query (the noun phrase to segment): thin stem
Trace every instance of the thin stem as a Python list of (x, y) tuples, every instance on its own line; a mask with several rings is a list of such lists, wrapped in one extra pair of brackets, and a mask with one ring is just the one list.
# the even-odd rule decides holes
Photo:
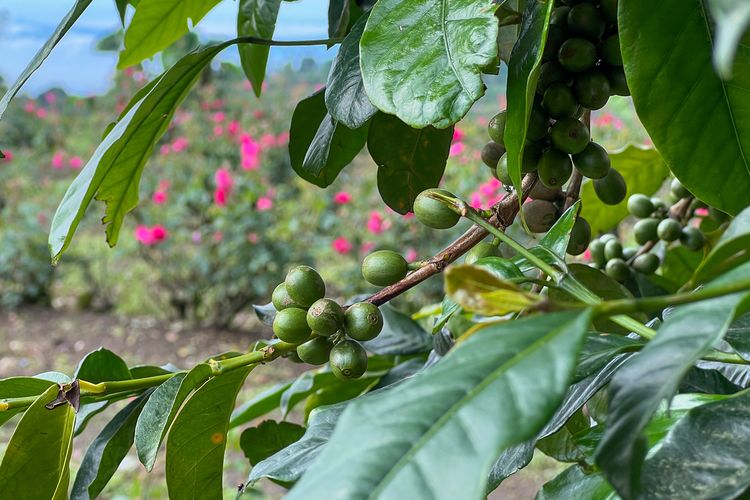
[(257, 45), (272, 46), (285, 46), (289, 47), (300, 46), (308, 46), (325, 45), (341, 43), (344, 39), (342, 37), (322, 39), (300, 40), (294, 41), (292, 40), (286, 41), (259, 38), (250, 36), (241, 36), (233, 40), (237, 43), (249, 43)]

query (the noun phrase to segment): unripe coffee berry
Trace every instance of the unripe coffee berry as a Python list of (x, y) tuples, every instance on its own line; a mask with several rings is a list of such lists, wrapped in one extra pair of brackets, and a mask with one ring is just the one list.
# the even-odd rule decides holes
[(285, 281), (285, 286), (290, 297), (297, 303), (304, 307), (308, 307), (317, 300), (324, 297), (325, 293), (325, 283), (318, 273), (312, 267), (301, 265), (293, 268), (288, 272)]
[(330, 366), (332, 371), (336, 377), (343, 380), (354, 379), (361, 377), (367, 371), (367, 355), (365, 350), (358, 342), (350, 340), (344, 340), (334, 346), (331, 350), (329, 358)]
[(332, 346), (329, 340), (323, 337), (316, 337), (298, 346), (296, 350), (297, 354), (301, 361), (313, 365), (324, 365), (329, 359)]
[(363, 260), (361, 269), (363, 277), (370, 283), (377, 286), (388, 286), (397, 282), (406, 276), (408, 269), (408, 265), (406, 261), (399, 253), (389, 250), (380, 250), (370, 254)]
[(328, 336), (332, 335), (341, 329), (344, 323), (344, 312), (340, 305), (331, 299), (323, 298), (313, 303), (307, 312), (306, 317), (307, 323), (311, 330), (322, 336)]
[(273, 324), (273, 331), (278, 338), (285, 342), (293, 344), (299, 344), (306, 341), (311, 334), (311, 330), (306, 321), (306, 311), (298, 308), (287, 308), (277, 312)]
[(345, 325), (347, 334), (353, 339), (363, 341), (371, 340), (379, 335), (383, 327), (383, 318), (378, 307), (371, 303), (367, 302), (360, 302), (352, 305), (345, 311)]
[(428, 196), (432, 193), (439, 193), (444, 195), (453, 197), (453, 193), (440, 189), (427, 189), (419, 194), (414, 202), (414, 213), (416, 217), (422, 224), (435, 229), (446, 229), (455, 226), (460, 218), (460, 216), (443, 203)]

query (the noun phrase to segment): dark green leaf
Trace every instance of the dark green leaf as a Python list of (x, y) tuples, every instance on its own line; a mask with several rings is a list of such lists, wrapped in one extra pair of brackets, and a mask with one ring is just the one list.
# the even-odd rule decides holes
[[(613, 378), (609, 388), (610, 394), (609, 411), (607, 417), (607, 429), (597, 450), (596, 460), (610, 481), (622, 496), (631, 497), (637, 495), (641, 485), (641, 467), (647, 450), (641, 432), (664, 399), (671, 397), (677, 390), (682, 379), (694, 363), (710, 349), (724, 335), (745, 298), (745, 294), (734, 294), (679, 307), (664, 321), (657, 334), (640, 352), (631, 357)], [(746, 264), (708, 284), (704, 289), (709, 290), (735, 280), (750, 276), (750, 264)]]
[(692, 283), (696, 284), (705, 282), (715, 276), (721, 274), (738, 265), (750, 259), (750, 213), (750, 207), (740, 212), (730, 223), (715, 246), (696, 271)]
[[(493, 458), (503, 449), (533, 436), (552, 415), (565, 394), (580, 344), (590, 319), (590, 312), (544, 315), (507, 323), (490, 324), (477, 331), (445, 356), (440, 362), (387, 390), (351, 403), (339, 422), (336, 431), (318, 459), (292, 490), (288, 498), (328, 498), (332, 490), (342, 498), (390, 496), (405, 498), (420, 497), (427, 491), (439, 492), (447, 498), (480, 498), (484, 492), (487, 474)], [(445, 460), (445, 449), (462, 460)]]
[(431, 332), (434, 334), (441, 330), (455, 313), (461, 310), (460, 306), (448, 296), (444, 296), (441, 306), (441, 313), (436, 319)]
[(80, 435), (85, 429), (90, 419), (102, 412), (109, 406), (110, 402), (105, 400), (106, 401), (99, 401), (87, 404), (82, 404), (77, 412), (74, 432), (74, 436)]
[(622, 0), (619, 6), (620, 41), (626, 76), (637, 113), (657, 148), (672, 171), (693, 194), (710, 205), (733, 214), (746, 207), (750, 201), (750, 135), (745, 132), (750, 126), (750, 107), (747, 102), (750, 85), (750, 57), (736, 58), (732, 83), (725, 83), (711, 70), (714, 33), (703, 0)]
[(74, 377), (92, 383), (97, 383), (107, 381), (130, 380), (132, 376), (125, 362), (118, 356), (112, 352), (104, 348), (100, 348), (95, 351), (90, 352), (82, 359), (77, 368)]
[(659, 272), (659, 275), (669, 280), (679, 286), (684, 285), (693, 276), (701, 262), (703, 253), (689, 250), (683, 246), (677, 246), (666, 250)]
[(650, 498), (736, 498), (750, 486), (750, 431), (747, 426), (750, 421), (750, 393), (745, 391), (729, 398), (692, 409), (673, 427), (656, 452), (646, 463), (644, 470), (644, 486)]
[(120, 464), (133, 444), (136, 422), (144, 405), (152, 391), (148, 392), (132, 401), (116, 414), (89, 446), (79, 468), (71, 493), (71, 499), (88, 499), (97, 497), (117, 470)]
[(161, 442), (187, 396), (211, 375), (211, 368), (206, 364), (199, 364), (187, 373), (178, 373), (157, 388), (146, 403), (135, 427), (135, 442), (138, 458), (148, 471), (152, 470)]
[(592, 235), (596, 235), (611, 230), (622, 220), (628, 216), (627, 203), (628, 197), (635, 193), (654, 194), (660, 187), (669, 173), (666, 163), (654, 148), (649, 148), (630, 145), (609, 154), (612, 167), (616, 169), (625, 179), (627, 186), (627, 195), (623, 201), (616, 205), (606, 205), (599, 199), (594, 190), (593, 182), (586, 182), (581, 191), (582, 209), (582, 216), (590, 223)]
[(130, 372), (133, 378), (143, 378), (155, 376), (166, 375), (172, 373), (174, 373), (179, 370), (173, 365), (167, 364), (162, 366), (146, 365), (138, 365), (130, 367)]
[(601, 473), (595, 473), (587, 472), (579, 465), (573, 465), (544, 485), (537, 495), (535, 500), (551, 500), (588, 499), (605, 500), (617, 498), (613, 490)]
[(140, 2), (126, 31), (124, 39), (125, 48), (121, 51), (118, 62), (118, 69), (123, 69), (136, 64), (160, 52), (179, 39), (188, 32), (188, 22), (194, 27), (220, 0), (145, 0)]
[(485, 93), (480, 71), (497, 57), (498, 22), (494, 15), (496, 5), (488, 0), (456, 0), (449, 2), (437, 0), (380, 0), (374, 5), (361, 40), (361, 65), (365, 88), (373, 104), (386, 113), (396, 115), (407, 124), (420, 128), (430, 125), (440, 128), (448, 127), (462, 118), (476, 100)]
[(565, 462), (578, 462), (585, 459), (585, 454), (578, 446), (573, 437), (577, 433), (587, 430), (590, 426), (589, 418), (583, 411), (579, 410), (557, 431), (549, 436), (543, 438), (537, 442), (537, 448), (544, 453), (558, 461)]
[(708, 0), (706, 3), (716, 23), (713, 56), (713, 61), (722, 79), (731, 80), (733, 62), (737, 51), (747, 47), (747, 43), (739, 44), (750, 23), (750, 4), (742, 0)]
[(196, 494), (196, 488), (200, 488), (200, 495), (206, 498), (222, 498), (222, 474), (229, 421), (237, 395), (247, 376), (253, 366), (240, 368), (210, 379), (194, 392), (184, 405), (171, 426), (167, 439), (166, 454), (166, 479), (170, 498), (193, 498)]
[(340, 37), (345, 35), (348, 27), (350, 14), (350, 0), (329, 0), (328, 13), (328, 34), (330, 38)]
[[(12, 377), (0, 380), (0, 402), (6, 399), (15, 398), (37, 396), (45, 392), (50, 386), (55, 385), (53, 382), (34, 377)], [(23, 410), (16, 409), (12, 410), (5, 410), (0, 413), (0, 426), (22, 411)]]
[(240, 446), (246, 456), (252, 465), (256, 464), (299, 440), (305, 434), (305, 428), (296, 424), (288, 422), (278, 422), (271, 420), (262, 421), (258, 426), (245, 429), (240, 436)]
[(1, 118), (10, 102), (24, 84), (30, 77), (42, 64), (52, 50), (88, 7), (92, 0), (77, 0), (69, 12), (63, 18), (50, 37), (15, 81), (6, 91), (0, 100), (0, 116)]
[(44, 406), (55, 400), (58, 394), (58, 386), (50, 386), (25, 412), (13, 434), (5, 450), (0, 467), (0, 483), (3, 497), (11, 499), (61, 499), (66, 497), (69, 480), (69, 462), (72, 450), (72, 440), (75, 415), (73, 407), (66, 403), (49, 410)]
[(614, 358), (624, 353), (637, 351), (645, 344), (633, 339), (619, 335), (590, 333), (586, 338), (580, 353), (576, 370), (575, 379), (579, 380), (589, 376), (599, 371)]
[[(237, 37), (248, 36), (265, 39), (272, 39), (280, 6), (282, 0), (240, 0), (237, 21)], [(256, 95), (260, 97), (270, 49), (268, 45), (250, 44), (239, 45), (239, 50), (241, 65)]]
[[(367, 20), (367, 15), (363, 15), (355, 24), (340, 46), (339, 51), (331, 67), (325, 93), (325, 103), (331, 117), (353, 130), (362, 127), (377, 111), (370, 101), (364, 89), (360, 68), (359, 47), (359, 42)], [(331, 0), (331, 5), (342, 1), (348, 5), (348, 0)]]
[(713, 369), (706, 369), (697, 367), (693, 367), (687, 374), (680, 384), (679, 391), (685, 393), (731, 394), (741, 391), (743, 387), (736, 384), (727, 379), (719, 370)]
[(387, 304), (379, 307), (384, 321), (383, 330), (375, 339), (361, 343), (367, 350), (375, 354), (386, 355), (406, 355), (429, 352), (432, 347), (432, 337), (418, 324), (408, 316)]
[(735, 320), (726, 332), (724, 339), (740, 356), (747, 360), (750, 360), (750, 313), (746, 313)]
[(297, 174), (307, 181), (321, 187), (326, 187), (334, 181), (342, 169), (350, 163), (363, 147), (367, 139), (368, 130), (366, 125), (355, 130), (350, 129), (332, 118), (327, 112), (325, 104), (325, 90), (322, 89), (311, 96), (301, 101), (294, 110), (290, 130), (289, 154), (292, 166)]
[(541, 61), (547, 38), (549, 19), (555, 2), (548, 0), (527, 2), (523, 16), (518, 39), (513, 48), (508, 65), (508, 76), (507, 95), (508, 105), (504, 141), (507, 149), (508, 171), (514, 186), (521, 187), (521, 161), (538, 78)]
[(270, 412), (279, 407), (282, 394), (292, 385), (292, 381), (282, 382), (267, 389), (255, 396), (233, 412), (230, 421), (230, 428), (238, 426), (251, 421)]
[(452, 128), (440, 130), (432, 127), (417, 129), (411, 127), (394, 116), (383, 113), (377, 113), (372, 120), (367, 141), (368, 151), (378, 167), (377, 181), (380, 194), (387, 205), (397, 212), (403, 214), (411, 210), (413, 202), (418, 194), (425, 189), (437, 187), (445, 169), (453, 133)]

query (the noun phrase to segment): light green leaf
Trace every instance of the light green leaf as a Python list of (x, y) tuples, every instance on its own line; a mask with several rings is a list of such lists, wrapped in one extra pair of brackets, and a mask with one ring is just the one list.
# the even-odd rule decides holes
[(75, 415), (73, 407), (67, 403), (50, 410), (44, 406), (57, 398), (59, 388), (55, 385), (50, 387), (27, 409), (10, 439), (0, 464), (0, 482), (3, 497), (11, 499), (39, 499), (66, 498), (69, 480), (69, 462), (72, 449), (72, 440)]
[[(237, 22), (237, 37), (248, 36), (272, 40), (281, 3), (281, 0), (240, 0)], [(240, 57), (241, 65), (256, 95), (260, 97), (270, 49), (268, 45), (246, 44), (238, 46)]]
[(607, 500), (617, 498), (613, 490), (601, 473), (587, 472), (579, 465), (573, 465), (544, 485), (537, 495), (535, 500), (563, 500), (574, 499)]
[[(51, 386), (56, 384), (50, 381), (34, 377), (12, 377), (0, 380), (0, 403), (7, 399), (13, 398), (37, 396), (45, 392)], [(4, 424), (14, 416), (24, 410), (16, 409), (0, 411), (0, 425)]]
[(519, 312), (539, 304), (543, 299), (539, 296), (528, 293), (516, 285), (479, 266), (462, 264), (450, 266), (445, 273), (445, 288), (448, 295), (465, 310), (489, 316), (498, 316), (514, 312)]
[(292, 385), (293, 381), (287, 381), (275, 385), (265, 390), (254, 397), (235, 410), (232, 415), (230, 421), (230, 428), (236, 427), (243, 424), (251, 421), (270, 412), (279, 407), (282, 394)]
[(620, 42), (627, 80), (638, 116), (670, 169), (691, 192), (705, 202), (734, 215), (750, 203), (750, 78), (750, 57), (744, 56), (736, 58), (733, 79), (725, 84), (713, 71), (712, 56), (714, 34), (703, 0), (621, 0), (619, 7)]
[(299, 425), (288, 422), (277, 422), (273, 420), (265, 420), (255, 427), (251, 427), (244, 430), (240, 437), (240, 446), (246, 456), (252, 465), (256, 464), (299, 440), (305, 434), (305, 428)]
[(362, 76), (367, 93), (374, 105), (386, 113), (395, 115), (411, 126), (421, 128), (431, 125), (440, 128), (448, 127), (462, 118), (476, 100), (485, 93), (480, 71), (496, 59), (498, 22), (494, 15), (496, 4), (488, 0), (380, 0), (373, 7), (360, 43)]
[(222, 498), (222, 474), (229, 422), (237, 394), (254, 365), (227, 372), (207, 381), (190, 397), (180, 411), (171, 427), (167, 440), (166, 455), (166, 479), (170, 498), (193, 498), (198, 494), (204, 498)]
[(160, 52), (188, 32), (188, 22), (194, 27), (220, 0), (140, 0), (130, 24), (125, 32), (124, 41), (125, 49), (121, 51), (118, 63), (118, 69), (123, 69), (136, 64)]
[(750, 23), (750, 4), (744, 0), (708, 0), (706, 3), (712, 16), (716, 23), (716, 35), (714, 43), (713, 60), (718, 72), (723, 79), (730, 80), (732, 76), (732, 68), (735, 56), (738, 50), (738, 45), (742, 46), (739, 50), (748, 50), (748, 44), (740, 42)]
[[(560, 403), (566, 391), (580, 344), (590, 319), (590, 312), (548, 314), (512, 322), (486, 325), (454, 348), (438, 363), (389, 389), (352, 402), (341, 417), (332, 437), (319, 457), (289, 494), (288, 499), (372, 498), (483, 498), (490, 465), (504, 448), (532, 437), (544, 425)], [(446, 449), (454, 459), (445, 460)]]
[(73, 378), (84, 380), (93, 383), (108, 381), (128, 380), (132, 378), (131, 374), (125, 362), (118, 356), (114, 353), (104, 348), (100, 348), (87, 354), (81, 361), (78, 366)]
[(750, 207), (740, 212), (730, 223), (714, 247), (698, 268), (691, 282), (695, 284), (702, 283), (750, 259)]
[(601, 202), (594, 191), (593, 182), (586, 182), (583, 187), (581, 195), (582, 207), (582, 216), (589, 222), (593, 236), (612, 229), (622, 220), (628, 216), (627, 205), (627, 198), (631, 195), (637, 193), (645, 194), (650, 196), (658, 190), (669, 173), (667, 166), (657, 151), (652, 148), (646, 148), (633, 145), (629, 145), (624, 148), (610, 153), (611, 165), (625, 178), (627, 185), (627, 197), (618, 205), (606, 205)]

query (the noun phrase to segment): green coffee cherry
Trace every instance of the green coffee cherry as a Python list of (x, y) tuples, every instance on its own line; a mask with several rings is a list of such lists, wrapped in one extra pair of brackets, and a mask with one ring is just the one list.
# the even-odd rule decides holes
[(495, 175), (500, 182), (504, 185), (508, 186), (512, 185), (512, 180), (509, 175), (507, 161), (507, 155), (499, 160), (495, 173)]
[(659, 212), (661, 212), (665, 214), (668, 212), (669, 208), (665, 202), (660, 198), (656, 197), (651, 197), (651, 201), (654, 206), (654, 211)]
[(527, 129), (526, 139), (533, 141), (544, 139), (547, 136), (549, 127), (549, 118), (545, 111), (540, 106), (534, 105), (531, 112)]
[(649, 198), (641, 193), (630, 196), (627, 203), (627, 207), (630, 214), (638, 218), (648, 218), (653, 212), (655, 207)]
[(553, 84), (544, 92), (542, 100), (542, 105), (549, 115), (553, 118), (557, 119), (569, 117), (573, 117), (578, 108), (578, 103), (575, 96), (569, 86), (562, 84)]
[(352, 305), (345, 311), (345, 324), (347, 333), (352, 339), (363, 341), (371, 340), (378, 336), (383, 327), (383, 318), (377, 306), (368, 302), (360, 302)]
[(543, 233), (548, 231), (554, 224), (558, 217), (558, 212), (556, 206), (551, 202), (544, 200), (533, 200), (524, 204), (522, 208), (524, 217), (530, 231), (537, 233)]
[(561, 45), (558, 54), (558, 61), (563, 69), (576, 73), (586, 71), (594, 67), (598, 59), (597, 49), (594, 44), (588, 40), (581, 38), (570, 38)]
[(311, 330), (307, 323), (305, 310), (297, 308), (287, 308), (277, 312), (273, 324), (273, 330), (275, 335), (282, 341), (293, 344), (299, 344), (305, 342), (311, 334)]
[(546, 41), (543, 53), (543, 60), (551, 60), (556, 59), (558, 50), (562, 44), (568, 37), (565, 27), (561, 25), (550, 24), (548, 28), (547, 41)]
[(546, 186), (550, 188), (560, 187), (570, 178), (572, 171), (572, 163), (569, 155), (554, 148), (552, 148), (542, 154), (538, 164), (538, 170), (539, 180)]
[(293, 363), (295, 363), (299, 364), (304, 363), (299, 356), (296, 351), (291, 351), (284, 355), (286, 359)]
[(478, 260), (485, 257), (496, 256), (500, 256), (499, 247), (489, 242), (480, 242), (469, 250), (466, 255), (464, 261), (467, 264), (474, 264)]
[(572, 156), (573, 163), (578, 171), (585, 176), (591, 179), (599, 179), (605, 177), (610, 170), (611, 164), (609, 156), (606, 149), (593, 141), (588, 144), (584, 150), (579, 153)]
[(623, 249), (623, 254), (622, 258), (627, 261), (628, 261), (637, 254), (639, 248), (635, 247), (626, 247), (624, 248)]
[(497, 164), (500, 159), (506, 152), (505, 148), (501, 145), (493, 141), (489, 141), (483, 148), (481, 152), (481, 159), (483, 163), (487, 166), (491, 168), (496, 168)]
[(635, 258), (632, 264), (634, 270), (644, 274), (649, 275), (653, 274), (659, 267), (660, 263), (658, 256), (652, 253), (644, 253)]
[(599, 267), (603, 267), (606, 263), (607, 259), (604, 255), (605, 243), (600, 239), (596, 239), (591, 242), (589, 249), (591, 253), (591, 258), (593, 263)]
[(656, 241), (658, 238), (658, 234), (657, 230), (660, 221), (655, 218), (646, 218), (636, 222), (633, 229), (635, 239), (638, 244), (643, 245), (650, 241)]
[(328, 336), (332, 335), (341, 329), (344, 323), (344, 312), (340, 305), (331, 299), (322, 298), (313, 303), (307, 312), (306, 319), (308, 325), (311, 330), (322, 336)]
[(600, 5), (600, 9), (603, 17), (606, 22), (612, 24), (617, 24), (617, 8), (618, 0), (601, 0)]
[(623, 248), (620, 242), (615, 239), (610, 239), (612, 240), (607, 241), (604, 248), (604, 255), (607, 260), (623, 257)]
[(285, 286), (290, 297), (297, 303), (304, 307), (308, 307), (317, 300), (324, 297), (325, 293), (325, 283), (316, 270), (308, 266), (301, 265), (291, 269), (288, 273), (285, 280)]
[(572, 154), (577, 154), (584, 150), (590, 141), (590, 131), (582, 122), (574, 118), (565, 118), (557, 121), (552, 127), (550, 131), (550, 137), (555, 148), (565, 153)]
[(397, 282), (406, 276), (408, 269), (408, 265), (405, 259), (399, 253), (389, 250), (381, 250), (372, 253), (365, 257), (362, 264), (362, 274), (366, 281), (377, 286), (388, 286)]
[(573, 79), (570, 73), (565, 70), (557, 61), (549, 61), (542, 64), (537, 82), (536, 92), (543, 95), (550, 86), (554, 84), (559, 84), (568, 85), (572, 83)]
[(605, 273), (618, 282), (622, 282), (626, 281), (630, 273), (629, 268), (625, 262), (625, 261), (620, 258), (616, 258), (608, 261), (605, 267)]
[(274, 307), (277, 311), (292, 307), (301, 308), (303, 307), (295, 302), (289, 295), (284, 283), (280, 283), (273, 291), (271, 300)]
[(595, 70), (591, 70), (580, 74), (575, 79), (573, 87), (578, 102), (584, 107), (593, 110), (601, 109), (607, 102), (610, 96), (611, 90), (608, 78), (601, 72)]
[(446, 229), (455, 226), (460, 218), (460, 216), (444, 204), (439, 201), (429, 197), (429, 193), (440, 193), (447, 196), (453, 196), (453, 194), (445, 190), (439, 189), (427, 189), (419, 194), (415, 200), (413, 207), (416, 218), (424, 225), (436, 229)]
[(563, 27), (567, 25), (567, 16), (572, 7), (566, 6), (561, 6), (553, 9), (550, 18), (550, 25), (559, 25), (563, 26)]
[(606, 76), (609, 82), (611, 95), (630, 96), (630, 91), (626, 79), (623, 68), (619, 66), (602, 65), (601, 70)]
[(542, 154), (542, 147), (539, 143), (526, 141), (524, 147), (521, 168), (521, 173), (529, 173), (537, 170), (538, 164)]
[(334, 346), (331, 350), (329, 358), (330, 366), (332, 371), (337, 378), (344, 380), (360, 378), (366, 372), (368, 363), (366, 351), (358, 342), (350, 340), (344, 340)]
[(606, 244), (608, 242), (612, 240), (616, 240), (617, 238), (614, 234), (610, 233), (606, 233), (602, 235), (599, 238), (602, 242)]
[(680, 238), (681, 244), (690, 250), (695, 251), (700, 250), (704, 246), (705, 242), (705, 238), (702, 232), (697, 228), (692, 226), (688, 226), (683, 228)]
[(622, 66), (623, 64), (620, 48), (620, 42), (618, 34), (613, 34), (605, 39), (601, 47), (601, 58), (607, 63), (614, 66)]
[(671, 242), (679, 239), (682, 234), (682, 228), (681, 224), (677, 221), (673, 219), (668, 218), (661, 221), (658, 226), (657, 231), (658, 237), (662, 240), (667, 242)]
[(604, 35), (605, 27), (605, 23), (598, 9), (593, 5), (589, 3), (581, 3), (572, 7), (569, 12), (567, 18), (567, 27), (570, 32), (576, 35), (596, 41)]
[(561, 198), (563, 195), (562, 189), (558, 187), (552, 188), (546, 186), (541, 182), (536, 182), (529, 193), (529, 197), (533, 200), (538, 199), (550, 201), (555, 201)]
[(297, 354), (301, 361), (313, 365), (323, 365), (328, 361), (332, 347), (332, 345), (329, 340), (323, 337), (317, 337), (298, 346), (296, 350)]
[(627, 187), (624, 178), (615, 168), (611, 168), (605, 177), (593, 181), (595, 193), (602, 202), (609, 205), (616, 205), (624, 200), (627, 192)]
[(583, 253), (589, 245), (591, 238), (591, 229), (589, 224), (583, 217), (577, 217), (570, 234), (569, 242), (566, 250), (569, 255), (579, 255)]
[(677, 178), (672, 180), (670, 187), (671, 192), (676, 198), (680, 199), (692, 196), (692, 195), (682, 184)]
[(488, 126), (488, 134), (491, 140), (504, 147), (504, 132), (506, 120), (506, 111), (502, 111), (497, 114), (489, 121)]

